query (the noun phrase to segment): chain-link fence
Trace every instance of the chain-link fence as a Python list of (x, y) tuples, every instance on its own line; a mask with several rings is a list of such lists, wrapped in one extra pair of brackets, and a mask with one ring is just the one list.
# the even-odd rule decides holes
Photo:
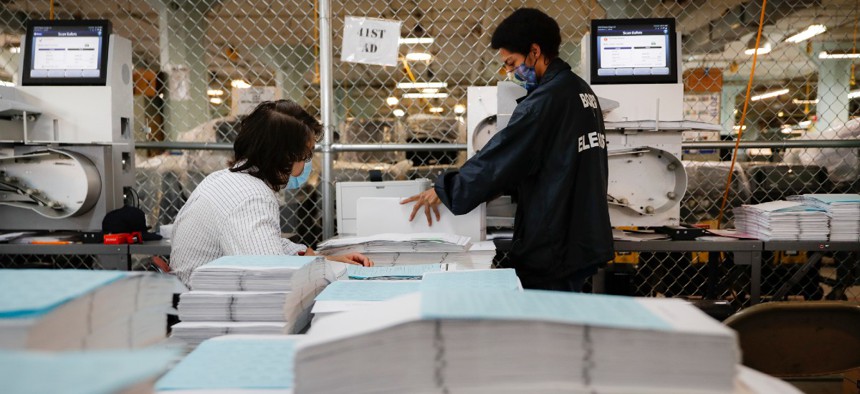
[[(860, 164), (857, 147), (785, 147), (784, 141), (857, 140), (860, 136), (860, 121), (848, 122), (860, 112), (854, 69), (857, 59), (844, 59), (856, 51), (857, 0), (769, 0), (767, 6), (752, 96), (744, 127), (739, 126), (762, 2), (737, 0), (709, 1), (604, 0), (594, 1), (519, 1), (331, 0), (330, 4), (333, 51), (333, 108), (323, 108), (321, 93), (319, 0), (271, 2), (244, 0), (62, 0), (11, 0), (3, 3), (0, 80), (14, 82), (20, 55), (20, 36), (28, 19), (102, 18), (112, 20), (114, 33), (132, 39), (134, 62), (137, 189), (151, 225), (171, 223), (194, 188), (207, 174), (225, 167), (240, 118), (257, 100), (283, 97), (298, 101), (317, 117), (327, 110), (333, 115), (331, 143), (335, 144), (331, 173), (322, 178), (323, 154), (316, 155), (311, 180), (299, 190), (282, 192), (283, 231), (312, 246), (321, 240), (326, 219), (335, 217), (322, 206), (322, 184), (348, 180), (367, 180), (371, 170), (379, 170), (385, 180), (431, 178), (466, 161), (467, 87), (494, 85), (503, 78), (495, 52), (488, 45), (496, 25), (515, 9), (524, 6), (539, 8), (556, 18), (562, 29), (561, 58), (580, 70), (581, 39), (593, 18), (673, 17), (678, 21), (684, 73), (686, 118), (720, 125), (723, 131), (687, 133), (687, 142), (706, 141), (761, 141), (773, 144), (740, 149), (729, 194), (729, 207), (784, 198), (798, 193), (860, 192)], [(686, 148), (683, 156), (690, 183), (680, 208), (683, 223), (714, 223), (718, 215), (732, 153), (730, 148)], [(630, 262), (636, 295), (700, 294), (703, 285), (700, 262), (694, 254), (627, 254), (617, 260)], [(340, 62), (344, 17), (349, 15), (402, 21), (400, 55), (396, 68)], [(798, 266), (795, 255), (766, 253), (764, 281), (778, 287)], [(355, 144), (457, 144), (436, 150), (403, 149), (355, 150)], [(824, 257), (814, 272), (849, 271), (857, 256)], [(814, 25), (824, 25), (827, 31), (796, 43), (792, 37)], [(404, 83), (433, 83), (425, 88), (405, 87)], [(207, 143), (205, 149), (186, 149), (196, 143)], [(732, 225), (730, 208), (723, 224)], [(807, 282), (825, 283), (810, 274)], [(808, 298), (804, 290), (791, 290)]]

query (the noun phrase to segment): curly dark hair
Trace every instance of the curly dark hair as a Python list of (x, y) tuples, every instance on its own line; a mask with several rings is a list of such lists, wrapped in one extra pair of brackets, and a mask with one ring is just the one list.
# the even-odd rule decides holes
[(264, 181), (273, 191), (278, 191), (288, 183), (293, 164), (310, 160), (313, 156), (312, 144), (322, 133), (322, 125), (299, 105), (289, 99), (261, 103), (246, 117), (240, 122), (238, 134), (234, 143), (234, 159), (229, 163), (231, 172), (243, 171)]
[(491, 47), (496, 50), (502, 48), (512, 52), (527, 56), (531, 50), (531, 43), (539, 45), (544, 56), (549, 60), (558, 57), (561, 40), (559, 25), (554, 19), (540, 10), (529, 8), (519, 8), (501, 22), (493, 33), (491, 39)]

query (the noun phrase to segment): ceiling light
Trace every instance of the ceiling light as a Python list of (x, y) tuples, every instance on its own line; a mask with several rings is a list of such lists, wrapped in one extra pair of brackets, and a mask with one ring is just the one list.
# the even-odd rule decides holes
[(399, 103), (399, 99), (396, 97), (390, 96), (392, 97), (388, 97), (386, 100), (387, 105), (392, 106), (394, 106), (398, 104)]
[(852, 91), (851, 90), (848, 94), (848, 97), (849, 99), (860, 98), (860, 89)]
[(251, 85), (241, 79), (236, 79), (231, 81), (231, 85), (232, 87), (242, 89), (251, 87)]
[(208, 89), (207, 91), (207, 95), (210, 96), (222, 96), (224, 93), (224, 91), (220, 89)]
[(808, 27), (803, 31), (794, 35), (793, 35), (785, 40), (787, 42), (794, 43), (798, 43), (806, 40), (810, 38), (823, 33), (827, 30), (826, 26), (820, 24), (816, 24)]
[(448, 97), (448, 93), (406, 93), (402, 95), (404, 96), (402, 97), (412, 99), (419, 98), (444, 98)]
[(212, 97), (209, 99), (210, 103), (215, 104), (222, 104), (224, 100), (218, 97)]
[(800, 99), (793, 99), (791, 103), (799, 105), (804, 104), (816, 104), (820, 101), (817, 99), (812, 100)]
[(426, 89), (421, 89), (421, 92), (424, 93), (438, 93), (440, 89), (434, 88), (424, 88)]
[(778, 90), (764, 93), (759, 95), (757, 95), (750, 97), (751, 101), (757, 101), (765, 99), (772, 98), (789, 93), (789, 89), (782, 89)]
[(402, 89), (413, 89), (434, 88), (446, 88), (448, 83), (442, 82), (402, 82), (397, 84), (397, 88)]
[(428, 61), (432, 59), (432, 55), (430, 53), (424, 52), (410, 52), (405, 55), (405, 56), (407, 60), (416, 61)]
[(823, 51), (819, 55), (819, 59), (860, 59), (860, 53), (833, 52)]
[(759, 47), (757, 51), (751, 47), (747, 49), (743, 52), (747, 55), (753, 55), (754, 52), (757, 52), (758, 55), (762, 55), (771, 52), (772, 48), (771, 44), (766, 42), (763, 46)]
[(456, 104), (453, 109), (455, 114), (461, 114), (465, 113), (466, 109), (465, 105), (461, 104)]
[(399, 109), (394, 109), (393, 112), (394, 116), (398, 117), (402, 117), (405, 115), (405, 111), (402, 109), (401, 109), (397, 108)]
[(440, 113), (444, 112), (444, 108), (440, 107), (432, 107), (428, 110), (432, 113)]
[(431, 44), (434, 42), (434, 38), (430, 37), (407, 37), (403, 38), (399, 38), (399, 44)]

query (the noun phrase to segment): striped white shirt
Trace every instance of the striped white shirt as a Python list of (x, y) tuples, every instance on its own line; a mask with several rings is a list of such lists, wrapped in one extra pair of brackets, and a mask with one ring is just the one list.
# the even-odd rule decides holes
[(180, 211), (174, 223), (170, 265), (172, 271), (190, 288), (190, 276), (194, 269), (223, 256), (234, 255), (293, 255), (306, 250), (306, 245), (296, 244), (281, 237), (280, 217), (276, 195), (262, 180), (243, 172), (231, 172), (226, 169), (211, 173), (196, 188)]

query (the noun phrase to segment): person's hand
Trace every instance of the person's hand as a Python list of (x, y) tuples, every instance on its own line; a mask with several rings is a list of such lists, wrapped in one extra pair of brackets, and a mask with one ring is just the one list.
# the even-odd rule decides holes
[(359, 253), (350, 253), (343, 255), (331, 256), (327, 256), (326, 259), (339, 262), (370, 267), (374, 266), (374, 262), (367, 257)]
[(316, 254), (312, 248), (311, 247), (307, 247), (305, 251), (300, 253), (300, 255), (305, 256), (316, 256)]
[(431, 188), (419, 194), (413, 196), (401, 201), (401, 204), (406, 204), (412, 202), (416, 202), (409, 218), (409, 222), (413, 221), (416, 215), (422, 207), (427, 218), (428, 226), (432, 226), (432, 220), (431, 209), (435, 214), (437, 222), (442, 218), (438, 207), (441, 203), (441, 200), (439, 199), (435, 189)]

